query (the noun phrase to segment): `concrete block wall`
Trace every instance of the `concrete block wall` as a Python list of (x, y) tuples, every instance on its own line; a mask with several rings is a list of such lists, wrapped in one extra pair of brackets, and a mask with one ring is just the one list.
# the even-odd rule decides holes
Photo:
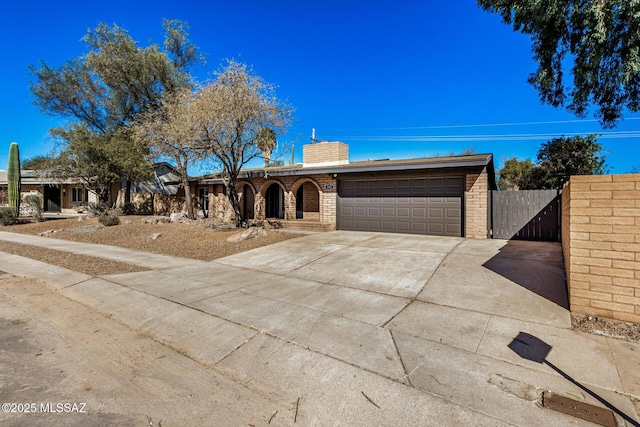
[(640, 173), (625, 175), (573, 176), (563, 190), (562, 203), (563, 226), (562, 237), (571, 313), (598, 316), (616, 320), (640, 323)]
[(482, 173), (466, 174), (465, 207), (465, 237), (469, 238), (484, 239), (488, 238), (488, 198), (487, 194), (489, 189), (487, 173), (483, 171)]

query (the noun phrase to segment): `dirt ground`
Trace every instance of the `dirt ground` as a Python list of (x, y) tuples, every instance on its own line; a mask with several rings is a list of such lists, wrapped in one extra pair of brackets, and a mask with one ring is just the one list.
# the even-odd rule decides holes
[(0, 401), (3, 405), (0, 414), (0, 426), (141, 426), (278, 425), (291, 425), (293, 420), (292, 403), (280, 401), (276, 396), (267, 396), (238, 383), (215, 368), (204, 366), (169, 348), (50, 290), (43, 281), (0, 273)]
[[(163, 345), (51, 290), (45, 281), (0, 273), (0, 403), (5, 404), (0, 412), (0, 425), (21, 426), (102, 426), (106, 425), (139, 426), (234, 425), (290, 425), (291, 402), (280, 402), (277, 397), (264, 395), (236, 382), (224, 373), (189, 359), (180, 352)], [(114, 245), (132, 249), (204, 260), (210, 260), (300, 236), (294, 233), (269, 232), (267, 236), (236, 243), (227, 242), (227, 238), (239, 231), (213, 231), (203, 227), (204, 223), (143, 223), (140, 217), (122, 217), (121, 225), (80, 233), (73, 229), (98, 224), (95, 218), (82, 221), (71, 219), (0, 227), (4, 231), (34, 234), (55, 230), (49, 237), (74, 241)], [(0, 250), (93, 275), (140, 271), (145, 269), (131, 264), (32, 246), (0, 241)], [(158, 232), (160, 237), (151, 239)]]

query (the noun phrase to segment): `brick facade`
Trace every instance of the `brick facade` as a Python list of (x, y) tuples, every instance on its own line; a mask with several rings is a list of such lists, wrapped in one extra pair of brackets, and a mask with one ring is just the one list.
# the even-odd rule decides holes
[(489, 188), (488, 177), (486, 170), (479, 173), (470, 173), (466, 174), (466, 184), (464, 205), (465, 221), (465, 237), (480, 239), (486, 239), (488, 236), (488, 194)]
[(347, 164), (349, 160), (348, 157), (348, 145), (338, 141), (332, 142), (323, 141), (316, 144), (308, 144), (303, 146), (303, 164), (306, 166)]
[(573, 176), (563, 189), (562, 202), (562, 241), (569, 295), (570, 308), (573, 313), (599, 316), (616, 320), (640, 323), (640, 174), (627, 175)]
[[(297, 200), (298, 190), (302, 187), (303, 220), (316, 221), (327, 224), (334, 229), (336, 221), (336, 192), (337, 184), (335, 179), (331, 178), (326, 174), (318, 174), (301, 177), (296, 175), (261, 178), (256, 177), (240, 179), (236, 187), (239, 195), (241, 211), (245, 217), (249, 219), (262, 220), (266, 219), (267, 206), (265, 196), (270, 186), (275, 185), (282, 189), (284, 200), (284, 220), (297, 220)], [(224, 220), (235, 220), (230, 208), (228, 199), (222, 191), (210, 191), (209, 198), (209, 211), (211, 216)], [(247, 215), (250, 208), (253, 208), (252, 215)], [(243, 212), (246, 206), (247, 211)]]

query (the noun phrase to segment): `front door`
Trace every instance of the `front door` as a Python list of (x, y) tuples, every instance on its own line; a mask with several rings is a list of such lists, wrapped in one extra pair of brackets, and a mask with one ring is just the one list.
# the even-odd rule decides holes
[(61, 212), (61, 204), (60, 187), (56, 185), (45, 184), (44, 187), (44, 208), (45, 212)]
[(202, 213), (202, 216), (206, 218), (208, 217), (209, 203), (209, 189), (207, 188), (200, 188), (199, 191), (199, 208)]

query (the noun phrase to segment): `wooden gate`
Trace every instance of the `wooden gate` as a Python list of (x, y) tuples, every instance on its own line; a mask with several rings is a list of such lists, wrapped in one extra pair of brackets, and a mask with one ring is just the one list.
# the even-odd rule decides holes
[(560, 241), (560, 227), (561, 199), (559, 190), (524, 190), (522, 191), (490, 191), (489, 199), (491, 211), (492, 237), (496, 239), (506, 239), (548, 241)]

